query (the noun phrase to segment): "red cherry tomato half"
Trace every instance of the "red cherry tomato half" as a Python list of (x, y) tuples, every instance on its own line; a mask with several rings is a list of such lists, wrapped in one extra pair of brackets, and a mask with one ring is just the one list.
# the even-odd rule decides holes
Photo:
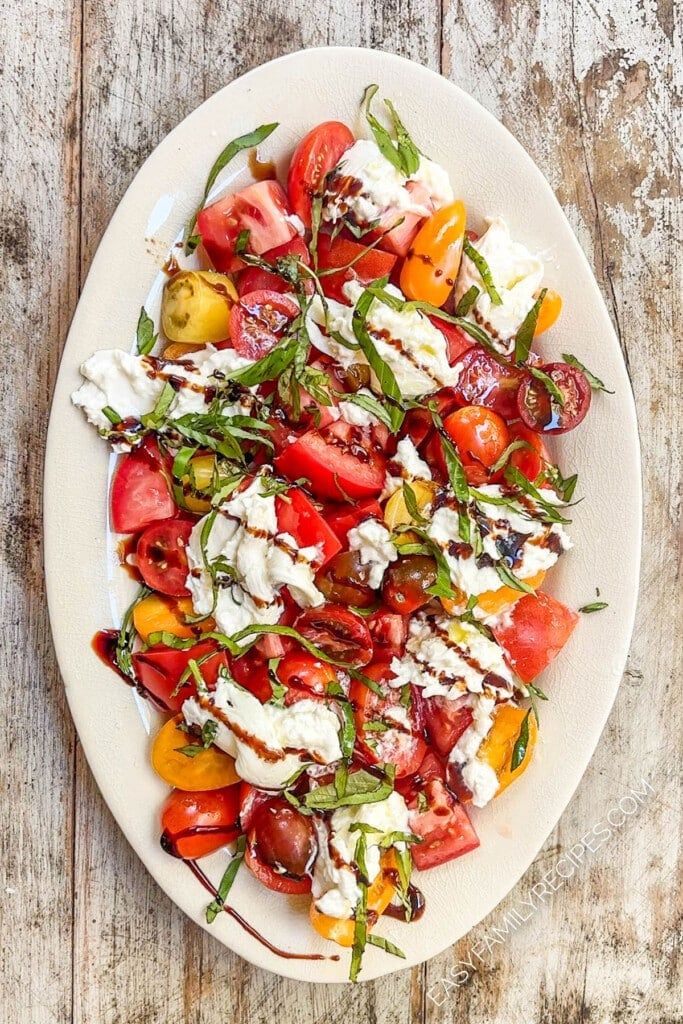
[(309, 872), (317, 847), (315, 833), (311, 821), (282, 799), (273, 799), (258, 804), (253, 813), (249, 830), (247, 864), (260, 880), (270, 889), (291, 894), (310, 891), (311, 881)]
[[(401, 690), (384, 685), (384, 696), (377, 695), (359, 680), (352, 680), (349, 694), (354, 713), (357, 737), (356, 742), (356, 752), (369, 764), (390, 763), (395, 765), (397, 778), (407, 776), (416, 771), (423, 759), (427, 748), (424, 739), (419, 735), (412, 708), (404, 708), (401, 704)], [(377, 662), (367, 667), (364, 672), (368, 677), (382, 683), (393, 675), (387, 663)], [(381, 730), (375, 731), (381, 725)]]
[(197, 219), (197, 230), (215, 269), (221, 272), (232, 272), (242, 268), (243, 262), (235, 253), (235, 245), (241, 232), (249, 231), (248, 248), (249, 253), (260, 255), (286, 243), (298, 233), (289, 218), (290, 213), (286, 193), (277, 181), (269, 180), (255, 183), (238, 192), (224, 196), (199, 212)]
[(532, 482), (536, 480), (539, 475), (550, 461), (550, 456), (540, 435), (527, 427), (518, 420), (508, 426), (510, 441), (523, 440), (530, 447), (517, 449), (510, 456), (509, 463), (517, 469)]
[(319, 498), (339, 501), (360, 498), (377, 497), (384, 485), (386, 459), (381, 453), (362, 447), (359, 429), (340, 421), (320, 432), (315, 430), (308, 431), (285, 449), (275, 460), (275, 465), (282, 474), (292, 480), (304, 477), (309, 481), (310, 490)]
[(137, 532), (153, 522), (170, 518), (177, 512), (156, 442), (145, 442), (139, 449), (122, 457), (115, 471), (111, 491), (111, 518), (114, 531), (120, 533), (130, 533)]
[(423, 699), (423, 712), (427, 734), (432, 745), (439, 755), (446, 758), (456, 745), (460, 737), (469, 726), (473, 718), (472, 709), (468, 706), (444, 697), (435, 696)]
[[(419, 450), (426, 440), (433, 432), (433, 421), (430, 412), (426, 409), (412, 409), (407, 412), (401, 431), (401, 437), (408, 435)], [(430, 403), (434, 402), (438, 412), (442, 419), (458, 407), (458, 398), (452, 388), (443, 388), (430, 397)]]
[(436, 328), (442, 332), (446, 339), (447, 345), (448, 361), (451, 366), (457, 363), (464, 353), (474, 346), (474, 339), (455, 324), (451, 324), (435, 316), (427, 317)]
[(290, 651), (285, 654), (277, 668), (277, 675), (282, 684), (287, 687), (302, 688), (316, 694), (326, 695), (328, 685), (336, 681), (337, 677), (333, 667), (327, 663), (319, 660), (310, 654), (299, 649)]
[(278, 342), (288, 324), (299, 314), (299, 305), (288, 296), (272, 291), (259, 291), (243, 295), (232, 307), (230, 313), (230, 339), (236, 352), (245, 358), (256, 360), (268, 353)]
[(426, 783), (423, 791), (428, 803), (427, 810), (420, 813), (412, 812), (410, 816), (410, 825), (413, 832), (422, 838), (422, 842), (414, 844), (411, 849), (415, 866), (420, 870), (425, 870), (445, 863), (477, 848), (480, 844), (478, 837), (463, 806), (457, 802), (441, 780), (434, 779)]
[(510, 364), (499, 362), (478, 344), (467, 350), (459, 361), (462, 367), (458, 381), (454, 389), (461, 405), (477, 405), (484, 406), (496, 412), (506, 420), (516, 418), (518, 414), (516, 401), (517, 393), (522, 382), (528, 379), (528, 373)]
[(562, 363), (551, 363), (542, 367), (543, 372), (549, 376), (562, 394), (564, 404), (560, 405), (551, 395), (543, 382), (535, 378), (529, 378), (523, 382), (517, 395), (517, 406), (519, 415), (526, 426), (539, 433), (548, 434), (562, 434), (575, 428), (585, 417), (591, 404), (591, 389), (585, 374), (578, 368)]
[(262, 652), (258, 647), (254, 647), (239, 657), (231, 659), (230, 670), (235, 681), (254, 695), (261, 703), (265, 703), (273, 697), (268, 668), (269, 655)]
[(186, 792), (174, 789), (164, 802), (161, 815), (162, 834), (162, 846), (169, 852), (184, 859), (196, 859), (207, 855), (234, 841), (240, 833), (239, 815), (240, 801), (240, 783), (211, 791)]
[(384, 607), (381, 607), (366, 619), (372, 640), (374, 650), (378, 658), (389, 661), (395, 656), (399, 657), (404, 653), (408, 630), (408, 621), (407, 617), (389, 610)]
[[(281, 276), (258, 267), (246, 267), (239, 275), (237, 281), (237, 289), (240, 297), (256, 291), (272, 291), (280, 293), (286, 293), (294, 290), (291, 284)], [(294, 256), (306, 265), (310, 265), (310, 255), (307, 247), (301, 236), (297, 235), (288, 242), (264, 253), (262, 258), (271, 263), (283, 256)]]
[(577, 613), (549, 595), (541, 592), (535, 595), (526, 595), (513, 605), (503, 624), (495, 627), (494, 632), (497, 641), (507, 654), (512, 668), (525, 682), (530, 682), (545, 669), (561, 650), (571, 635), (579, 619)]
[[(403, 796), (409, 808), (413, 809), (417, 807), (417, 794), (425, 788), (426, 783), (435, 779), (445, 782), (446, 773), (444, 766), (441, 761), (431, 749), (427, 748), (427, 752), (416, 772), (407, 777), (397, 780), (396, 787)], [(414, 701), (417, 692), (414, 687), (413, 692)]]
[(335, 532), (300, 488), (293, 488), (284, 494), (277, 496), (275, 500), (279, 532), (291, 535), (300, 547), (320, 546), (321, 554), (320, 558), (315, 564), (319, 569), (341, 550), (342, 545)]
[(152, 589), (169, 596), (178, 597), (189, 596), (189, 591), (185, 585), (188, 573), (186, 549), (193, 526), (193, 521), (181, 519), (170, 519), (148, 526), (143, 532), (138, 541), (136, 552), (138, 569), (145, 583)]
[[(390, 276), (397, 261), (397, 256), (375, 249), (367, 251), (367, 247), (353, 241), (339, 237), (333, 239), (328, 235), (320, 235), (318, 241), (318, 267), (322, 272), (342, 267), (337, 273), (323, 274), (320, 279), (324, 294), (329, 298), (348, 304), (348, 300), (343, 291), (344, 284), (351, 280), (359, 280), (362, 284), (367, 284), (385, 276)], [(347, 265), (355, 260), (352, 267)]]
[(326, 176), (338, 163), (343, 153), (354, 144), (355, 139), (349, 128), (343, 123), (336, 121), (327, 121), (313, 128), (300, 142), (293, 155), (288, 174), (287, 189), (290, 203), (294, 212), (298, 215), (307, 227), (311, 227), (311, 205), (313, 196), (321, 191)]
[(326, 510), (326, 522), (335, 534), (342, 545), (346, 544), (348, 532), (360, 523), (370, 518), (375, 518), (381, 521), (383, 517), (382, 507), (374, 498), (354, 505), (329, 506)]
[(444, 429), (455, 444), (466, 472), (468, 482), (474, 486), (481, 485), (492, 479), (488, 471), (503, 454), (509, 443), (509, 434), (505, 421), (496, 413), (482, 406), (466, 406), (450, 414), (444, 421)]
[(196, 688), (191, 676), (177, 695), (171, 696), (178, 685), (181, 676), (187, 668), (189, 661), (203, 658), (213, 650), (215, 654), (201, 663), (201, 672), (209, 688), (214, 688), (219, 670), (228, 667), (228, 659), (226, 653), (218, 650), (213, 642), (205, 641), (183, 651), (177, 650), (160, 645), (132, 654), (132, 661), (135, 672), (143, 687), (166, 709), (172, 712), (178, 712), (185, 700), (195, 694)]
[(328, 656), (354, 666), (366, 665), (372, 660), (373, 646), (369, 630), (365, 622), (360, 617), (341, 605), (328, 604), (319, 608), (306, 610), (295, 621), (295, 628)]

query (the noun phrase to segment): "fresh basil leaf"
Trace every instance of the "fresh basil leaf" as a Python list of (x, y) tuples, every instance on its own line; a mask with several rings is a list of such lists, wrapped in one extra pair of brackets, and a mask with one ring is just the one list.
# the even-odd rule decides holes
[(151, 430), (159, 430), (164, 423), (168, 412), (176, 396), (176, 391), (170, 383), (166, 381), (153, 410), (151, 412), (140, 417), (140, 421), (145, 428)]
[(366, 937), (366, 944), (372, 945), (383, 950), (387, 953), (397, 957), (405, 959), (406, 955), (401, 949), (384, 937), (369, 932)]
[(506, 466), (511, 456), (515, 451), (523, 449), (532, 449), (531, 443), (522, 439), (517, 439), (509, 444), (495, 463), (491, 466), (489, 471), (491, 475), (496, 474)]
[(515, 362), (520, 363), (526, 363), (534, 338), (537, 323), (543, 301), (547, 292), (545, 287), (541, 292), (524, 319), (515, 337), (514, 358)]
[(567, 364), (576, 368), (582, 371), (586, 377), (591, 388), (597, 391), (602, 391), (608, 394), (615, 394), (613, 390), (608, 389), (602, 381), (590, 371), (574, 356), (567, 353), (563, 353), (563, 359)]
[[(342, 397), (344, 401), (356, 405), (374, 416), (390, 430), (394, 431), (396, 418), (392, 410), (384, 405), (377, 399), (373, 396), (357, 393), (336, 393)], [(404, 414), (399, 410), (402, 419)], [(400, 425), (395, 429), (400, 429)]]
[[(536, 487), (515, 467), (508, 464), (504, 474), (506, 481), (533, 498), (534, 502), (543, 510), (545, 520), (554, 523), (567, 524), (571, 521), (562, 516), (556, 506), (546, 500)], [(485, 501), (489, 501), (487, 496), (482, 495)]]
[(546, 389), (553, 400), (562, 408), (565, 403), (565, 396), (561, 390), (549, 374), (536, 367), (528, 366), (527, 370), (533, 377), (541, 382)]
[(335, 782), (320, 786), (303, 795), (300, 802), (310, 810), (329, 810), (344, 806), (351, 806), (382, 801), (388, 798), (393, 791), (394, 785), (394, 773), (389, 771), (394, 765), (388, 765), (384, 777), (378, 776), (363, 769), (349, 773), (342, 794), (338, 794)]
[(511, 771), (513, 772), (521, 765), (525, 758), (527, 751), (529, 740), (529, 718), (532, 710), (528, 710), (522, 722), (519, 733), (513, 748), (511, 763)]
[(414, 491), (408, 482), (404, 481), (402, 486), (403, 492), (403, 499), (412, 521), (420, 525), (426, 525), (429, 521), (421, 514)]
[(578, 611), (585, 614), (596, 612), (604, 609), (609, 606), (607, 602), (598, 601), (596, 602), (590, 603), (579, 608)]
[(101, 411), (105, 417), (115, 426), (122, 422), (122, 418), (114, 409), (109, 406), (104, 406)]
[(485, 257), (477, 250), (465, 235), (463, 242), (463, 252), (469, 258), (476, 268), (493, 305), (498, 306), (502, 304), (502, 300), (495, 286), (491, 272)]
[(459, 301), (455, 309), (455, 315), (459, 317), (465, 317), (470, 311), (480, 294), (480, 290), (476, 285), (472, 285), (463, 295)]
[(218, 888), (216, 898), (206, 907), (206, 922), (212, 924), (219, 912), (223, 910), (225, 903), (245, 854), (247, 837), (243, 834), (238, 837), (234, 854), (224, 873)]
[(155, 345), (158, 337), (154, 332), (154, 325), (152, 320), (146, 312), (142, 305), (136, 329), (136, 338), (137, 350), (139, 355), (147, 355), (151, 352)]
[(366, 289), (359, 297), (352, 314), (352, 326), (354, 335), (378, 381), (380, 389), (385, 396), (400, 405), (402, 396), (393, 372), (378, 353), (367, 327), (367, 319), (370, 308), (375, 298), (374, 289)]
[(365, 108), (365, 114), (368, 124), (372, 131), (379, 149), (383, 156), (400, 172), (404, 172), (403, 161), (388, 131), (370, 111), (370, 105), (379, 88), (375, 83), (366, 87), (361, 104), (361, 109)]
[(366, 861), (367, 851), (367, 836), (365, 832), (361, 830), (357, 840), (354, 853), (354, 859), (359, 872), (360, 876), (366, 883), (370, 883), (369, 874)]
[(522, 580), (517, 577), (508, 567), (501, 563), (497, 563), (495, 567), (497, 573), (499, 577), (505, 585), (515, 590), (530, 594), (535, 593), (534, 589)]
[(152, 592), (150, 588), (141, 586), (131, 604), (125, 612), (118, 634), (115, 655), (116, 664), (122, 673), (132, 679), (136, 679), (132, 663), (132, 652), (136, 636), (136, 632), (133, 619), (133, 613), (137, 605)]
[(296, 357), (298, 347), (290, 337), (285, 337), (267, 354), (249, 366), (231, 372), (226, 376), (245, 387), (251, 387), (275, 379), (280, 376)]
[(318, 238), (322, 219), (323, 199), (323, 195), (316, 195), (312, 197), (311, 206), (311, 240), (309, 244), (309, 250), (313, 258), (313, 265), (316, 272), (318, 265)]
[(367, 885), (360, 881), (359, 885), (360, 893), (358, 902), (355, 909), (354, 933), (349, 977), (351, 981), (356, 981), (361, 969), (363, 955), (368, 938), (367, 917)]
[(235, 242), (234, 251), (236, 255), (240, 255), (245, 252), (249, 243), (250, 235), (251, 233), (249, 229), (245, 229), (240, 231)]
[(397, 147), (403, 170), (406, 177), (410, 177), (418, 171), (420, 163), (420, 153), (400, 118), (392, 102), (387, 99), (385, 103), (390, 112), (397, 141)]

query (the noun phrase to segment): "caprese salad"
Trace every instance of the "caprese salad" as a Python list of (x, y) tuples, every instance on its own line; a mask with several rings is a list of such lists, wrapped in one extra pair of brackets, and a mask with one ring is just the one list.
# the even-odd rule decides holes
[[(524, 773), (533, 755), (539, 724), (540, 674), (567, 642), (578, 614), (541, 589), (548, 572), (572, 546), (566, 529), (577, 477), (564, 475), (549, 454), (545, 440), (580, 425), (601, 382), (569, 354), (547, 361), (533, 347), (561, 313), (562, 298), (544, 284), (544, 262), (495, 215), (474, 229), (445, 169), (421, 153), (389, 99), (382, 120), (373, 110), (376, 86), (363, 99), (363, 138), (336, 120), (317, 125), (298, 143), (283, 184), (264, 163), (254, 184), (214, 198), (216, 178), (234, 157), (263, 143), (278, 126), (264, 125), (228, 144), (212, 170), (198, 211), (168, 262), (158, 326), (141, 310), (135, 350), (101, 349), (84, 362), (73, 402), (120, 456), (111, 485), (110, 522), (120, 539), (121, 562), (141, 586), (119, 629), (98, 633), (95, 649), (166, 716), (152, 743), (152, 765), (171, 790), (161, 811), (162, 845), (187, 863), (214, 895), (206, 919), (232, 912), (228, 895), (241, 862), (273, 893), (306, 895), (313, 929), (351, 951), (350, 978), (357, 979), (366, 944), (404, 955), (375, 929), (383, 913), (414, 921), (425, 909), (415, 878), (479, 846), (468, 809), (484, 807)], [(198, 860), (223, 848), (230, 859), (215, 890)]]

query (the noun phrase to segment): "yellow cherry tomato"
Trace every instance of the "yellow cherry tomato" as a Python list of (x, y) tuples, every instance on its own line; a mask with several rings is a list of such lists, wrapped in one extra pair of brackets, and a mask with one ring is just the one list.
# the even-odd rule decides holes
[(409, 299), (426, 301), (436, 306), (442, 306), (450, 294), (459, 271), (466, 223), (466, 210), (463, 203), (458, 200), (434, 212), (421, 227), (411, 245), (402, 267), (400, 278), (400, 286), (403, 293)]
[[(394, 530), (397, 526), (410, 524), (412, 519), (405, 502), (403, 488), (398, 488), (387, 501), (384, 510), (384, 516), (385, 524), (389, 530)], [(418, 510), (424, 509), (433, 499), (438, 489), (435, 482), (416, 480), (408, 483), (414, 493)]]
[(562, 297), (554, 290), (548, 289), (541, 305), (534, 333), (535, 338), (551, 327), (556, 322), (560, 315), (563, 303)]
[(167, 338), (172, 342), (205, 344), (224, 340), (229, 337), (230, 310), (238, 296), (232, 280), (225, 275), (212, 271), (180, 271), (166, 283), (162, 299), (161, 320), (163, 330)]
[(200, 745), (199, 741), (177, 727), (181, 718), (175, 718), (167, 721), (161, 728), (154, 741), (151, 754), (152, 766), (159, 776), (172, 787), (189, 792), (207, 791), (225, 787), (240, 781), (235, 769), (233, 758), (217, 748), (213, 746), (191, 756), (182, 753), (180, 748), (195, 745)]
[(144, 598), (133, 610), (133, 622), (136, 630), (144, 642), (148, 642), (150, 634), (157, 632), (166, 631), (181, 639), (190, 638), (198, 634), (215, 628), (215, 621), (209, 618), (199, 623), (191, 625), (185, 622), (185, 617), (193, 615), (193, 606), (190, 598), (182, 598), (176, 599), (153, 593)]
[(184, 344), (176, 342), (172, 342), (163, 350), (163, 358), (169, 360), (179, 360), (187, 358), (193, 353), (202, 350), (205, 346), (196, 344)]
[(211, 496), (203, 497), (200, 492), (207, 491), (212, 481), (215, 467), (215, 456), (211, 454), (193, 456), (189, 463), (190, 472), (181, 478), (185, 490), (184, 497), (185, 506), (189, 511), (199, 514), (203, 514), (211, 510)]
[[(507, 586), (503, 586), (497, 590), (484, 592), (478, 596), (477, 607), (487, 615), (496, 615), (504, 611), (521, 598), (525, 596), (524, 592)], [(457, 591), (457, 600), (446, 598), (440, 598), (445, 610), (450, 614), (457, 614), (458, 607), (462, 612), (462, 605), (466, 603), (467, 596)], [(545, 577), (545, 571), (541, 570), (534, 576), (523, 581), (533, 589), (537, 590), (541, 585)]]
[(477, 757), (490, 765), (495, 771), (499, 781), (498, 795), (525, 771), (529, 764), (536, 744), (538, 731), (535, 717), (532, 711), (528, 719), (529, 736), (525, 755), (518, 767), (512, 772), (511, 763), (514, 748), (524, 719), (527, 714), (526, 709), (508, 705), (500, 705), (495, 711), (493, 725), (478, 751)]
[[(397, 869), (396, 857), (392, 849), (382, 857), (380, 873), (368, 888), (367, 899), (367, 910), (374, 913), (368, 925), (368, 931), (391, 902), (396, 891), (395, 881)], [(342, 946), (352, 947), (354, 939), (354, 920), (333, 918), (320, 912), (312, 900), (309, 913), (312, 925), (321, 936)]]

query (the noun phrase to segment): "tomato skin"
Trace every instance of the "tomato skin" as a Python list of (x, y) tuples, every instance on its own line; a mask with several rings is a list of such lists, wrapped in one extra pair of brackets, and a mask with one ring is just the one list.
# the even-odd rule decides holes
[(114, 531), (118, 533), (134, 533), (154, 522), (172, 518), (177, 511), (163, 467), (163, 462), (155, 441), (147, 439), (140, 448), (121, 457), (114, 474), (111, 490), (111, 520)]
[[(377, 229), (366, 236), (367, 242), (375, 239), (384, 233), (379, 243), (379, 247), (400, 257), (406, 256), (424, 218), (420, 214), (389, 209), (384, 215)], [(433, 205), (429, 191), (422, 183), (413, 180), (406, 183), (406, 188), (412, 195), (413, 202), (433, 210)], [(396, 223), (400, 218), (401, 224)]]
[(520, 449), (512, 453), (509, 460), (510, 465), (515, 466), (529, 481), (534, 482), (550, 461), (550, 457), (542, 438), (539, 434), (531, 430), (521, 422), (516, 421), (509, 426), (510, 441), (522, 440), (532, 447)]
[[(281, 293), (289, 293), (294, 291), (293, 286), (281, 276), (261, 268), (248, 266), (239, 275), (237, 282), (237, 290), (240, 297), (251, 292), (266, 290)], [(306, 244), (299, 235), (295, 235), (290, 241), (264, 253), (263, 259), (271, 263), (283, 256), (294, 256), (306, 265), (310, 265), (310, 255)]]
[[(417, 803), (418, 793), (424, 789), (427, 783), (435, 779), (445, 782), (446, 771), (442, 762), (428, 746), (425, 755), (416, 772), (407, 777), (403, 777), (396, 782), (396, 788), (404, 798), (409, 808), (414, 809)], [(419, 700), (419, 690), (413, 687), (413, 700)]]
[(231, 659), (230, 670), (235, 680), (242, 686), (254, 695), (261, 703), (265, 703), (273, 697), (267, 664), (269, 655), (265, 654), (255, 646), (239, 657)]
[(246, 358), (256, 360), (268, 353), (278, 342), (285, 328), (299, 313), (299, 307), (291, 298), (278, 292), (268, 291), (258, 291), (242, 295), (239, 300), (232, 306), (230, 314), (230, 336), (232, 345), (237, 353)]
[(298, 879), (289, 877), (278, 872), (269, 865), (261, 861), (253, 846), (248, 843), (245, 853), (245, 863), (260, 883), (272, 891), (289, 895), (298, 895), (307, 893), (311, 891), (311, 880), (308, 876)]
[(542, 381), (532, 378), (524, 381), (517, 394), (517, 405), (518, 413), (524, 424), (530, 429), (539, 433), (553, 435), (562, 434), (572, 430), (582, 422), (586, 415), (591, 403), (592, 392), (585, 374), (578, 368), (562, 363), (552, 363), (542, 366), (543, 372), (547, 374), (560, 389), (564, 397), (564, 404), (561, 408), (551, 397)]
[(161, 823), (164, 834), (175, 848), (169, 851), (184, 859), (196, 859), (209, 854), (235, 840), (240, 835), (239, 812), (239, 801), (240, 783), (216, 790), (191, 792), (176, 790), (171, 792), (162, 806)]
[(495, 626), (494, 633), (497, 641), (507, 654), (512, 667), (524, 682), (530, 682), (545, 669), (559, 653), (571, 635), (579, 619), (577, 613), (546, 593), (539, 593), (535, 595), (526, 595), (513, 606), (507, 619), (507, 624)]
[(366, 665), (372, 660), (373, 646), (368, 626), (360, 617), (341, 605), (327, 604), (319, 608), (306, 610), (299, 615), (294, 624), (298, 632), (313, 643), (329, 656), (354, 666)]
[(145, 529), (138, 540), (136, 551), (138, 569), (145, 583), (152, 589), (172, 597), (187, 597), (190, 593), (184, 584), (189, 571), (185, 551), (194, 523), (186, 519), (171, 519), (152, 524)]
[(326, 522), (340, 542), (340, 546), (346, 544), (348, 532), (360, 523), (370, 518), (375, 518), (381, 522), (383, 515), (380, 503), (373, 498), (355, 505), (328, 506), (326, 510)]
[(321, 545), (321, 559), (316, 565), (317, 569), (322, 567), (341, 550), (342, 545), (335, 532), (300, 488), (292, 488), (284, 495), (277, 495), (275, 501), (279, 532), (290, 534), (300, 547), (304, 547)]
[(468, 706), (444, 697), (435, 696), (423, 699), (423, 712), (427, 734), (430, 742), (437, 753), (443, 757), (447, 757), (455, 746), (460, 737), (469, 726), (473, 719), (472, 709)]
[(407, 617), (389, 610), (382, 606), (366, 619), (367, 624), (372, 640), (374, 650), (378, 659), (389, 660), (395, 656), (403, 656), (408, 633), (408, 621)]
[(137, 652), (132, 655), (132, 661), (135, 672), (143, 687), (170, 712), (178, 712), (186, 699), (196, 693), (195, 684), (191, 677), (176, 696), (171, 696), (190, 660), (201, 658), (214, 650), (216, 655), (201, 663), (200, 669), (209, 688), (214, 688), (219, 670), (228, 667), (228, 659), (226, 653), (218, 649), (213, 641), (200, 641), (195, 646), (183, 651), (159, 645), (154, 646), (143, 652)]
[(505, 421), (496, 413), (482, 406), (466, 406), (449, 415), (444, 422), (444, 429), (456, 446), (466, 473), (468, 481), (471, 485), (481, 485), (494, 479), (488, 471), (501, 456), (509, 444), (509, 434)]
[(397, 256), (375, 249), (371, 250), (360, 256), (367, 247), (345, 238), (339, 237), (333, 240), (329, 235), (321, 234), (318, 239), (318, 270), (328, 270), (338, 267), (345, 268), (353, 259), (357, 260), (352, 267), (321, 277), (321, 285), (324, 293), (327, 297), (348, 305), (349, 301), (343, 291), (344, 284), (351, 280), (358, 280), (364, 284), (368, 284), (380, 278), (391, 275), (397, 261)]
[(463, 203), (458, 200), (435, 212), (423, 223), (412, 242), (402, 267), (400, 281), (401, 290), (407, 298), (429, 302), (438, 308), (445, 303), (455, 283), (460, 265), (466, 221), (466, 211)]
[[(417, 449), (421, 449), (426, 440), (434, 432), (432, 416), (427, 409), (411, 409), (407, 413), (400, 433), (400, 437), (409, 436)], [(453, 388), (443, 388), (430, 397), (430, 402), (436, 403), (437, 411), (442, 419), (447, 416), (458, 407), (458, 400)]]
[[(368, 764), (389, 763), (395, 764), (397, 778), (411, 775), (421, 764), (427, 749), (426, 744), (415, 727), (413, 708), (407, 709), (412, 728), (409, 733), (403, 727), (391, 728), (383, 732), (365, 732), (366, 723), (383, 720), (388, 724), (392, 717), (383, 718), (390, 709), (400, 707), (401, 691), (384, 685), (384, 696), (377, 695), (359, 680), (352, 680), (349, 696), (353, 708), (357, 735), (355, 752)], [(387, 662), (375, 662), (364, 669), (364, 674), (382, 684), (393, 675)]]
[(414, 810), (410, 815), (410, 825), (413, 832), (422, 837), (422, 842), (414, 844), (411, 849), (415, 866), (420, 870), (426, 870), (438, 866), (475, 849), (481, 844), (463, 806), (455, 800), (442, 781), (434, 779), (426, 783), (423, 791), (428, 801), (428, 809), (420, 813)]
[(337, 680), (336, 674), (332, 666), (315, 658), (307, 652), (295, 649), (286, 653), (277, 668), (277, 676), (284, 686), (288, 687), (303, 688), (319, 695), (325, 695), (329, 684)]
[(480, 405), (495, 411), (506, 420), (517, 418), (517, 393), (522, 383), (530, 378), (525, 371), (510, 364), (503, 365), (497, 361), (479, 345), (475, 345), (464, 353), (460, 361), (462, 367), (459, 379), (454, 389), (461, 405)]
[(294, 152), (288, 172), (287, 189), (290, 204), (295, 214), (299, 216), (307, 228), (311, 228), (311, 205), (313, 196), (320, 192), (326, 176), (338, 163), (343, 153), (355, 143), (354, 135), (346, 125), (337, 121), (327, 121), (313, 128), (301, 141)]
[[(259, 861), (278, 871), (278, 877), (283, 878), (279, 871), (284, 870), (285, 874), (296, 876), (294, 880), (298, 882), (306, 876), (316, 850), (315, 835), (311, 821), (283, 799), (276, 798), (258, 805), (254, 812), (249, 833), (250, 848)], [(310, 877), (306, 879), (310, 885)]]
[[(276, 467), (284, 476), (294, 480), (305, 476), (310, 482), (310, 490), (320, 499), (343, 501), (348, 499), (377, 497), (384, 485), (386, 459), (380, 453), (354, 446), (352, 440), (357, 429), (343, 423), (342, 428), (350, 427), (346, 442), (336, 431), (332, 435), (329, 429), (308, 431), (287, 447), (275, 460)], [(333, 424), (336, 429), (340, 424)]]
[(248, 250), (253, 254), (260, 255), (286, 243), (297, 234), (296, 229), (287, 218), (290, 213), (286, 194), (278, 182), (270, 180), (255, 183), (238, 192), (224, 196), (197, 214), (197, 230), (204, 246), (216, 270), (223, 272), (238, 271), (244, 263), (235, 253), (235, 245), (241, 231), (249, 230)]
[(383, 600), (392, 611), (402, 615), (408, 615), (427, 604), (432, 598), (426, 590), (434, 584), (437, 574), (436, 561), (428, 555), (408, 555), (400, 558), (389, 566), (385, 573), (382, 590)]
[(429, 316), (428, 320), (446, 337), (448, 361), (450, 365), (455, 365), (465, 353), (474, 346), (474, 339), (459, 327), (446, 321), (434, 316)]

